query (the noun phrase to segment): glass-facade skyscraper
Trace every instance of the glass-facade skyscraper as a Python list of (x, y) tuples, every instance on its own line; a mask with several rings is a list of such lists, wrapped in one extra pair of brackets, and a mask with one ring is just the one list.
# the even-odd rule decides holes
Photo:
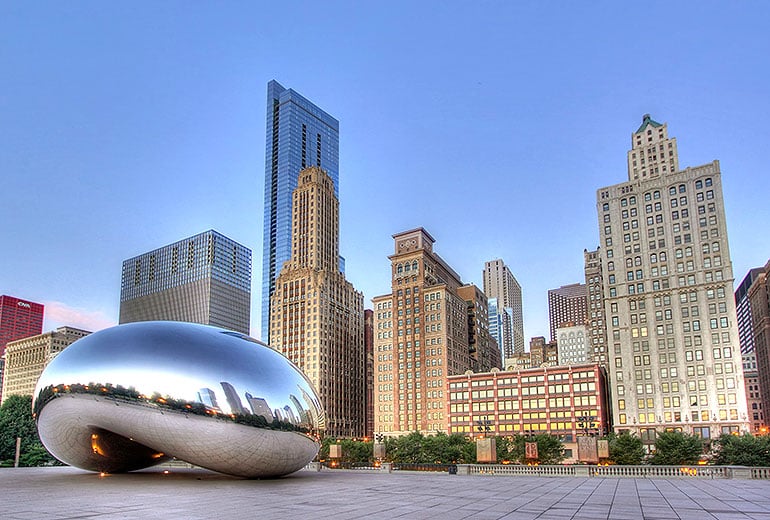
[(335, 196), (339, 196), (339, 122), (292, 89), (286, 89), (274, 80), (268, 83), (265, 178), (261, 329), (262, 340), (269, 343), (270, 298), (273, 292), (275, 281), (283, 265), (291, 256), (291, 235), (292, 193), (296, 189), (299, 171), (310, 166), (320, 166), (333, 181)]

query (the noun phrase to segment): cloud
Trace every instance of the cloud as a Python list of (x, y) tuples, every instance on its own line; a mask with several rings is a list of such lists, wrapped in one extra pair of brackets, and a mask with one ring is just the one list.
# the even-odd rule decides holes
[(61, 302), (55, 301), (43, 302), (45, 307), (44, 312), (44, 322), (45, 320), (44, 332), (50, 331), (62, 326), (69, 326), (86, 330), (93, 332), (116, 325), (116, 320), (105, 315), (104, 311), (95, 311), (81, 308), (71, 307)]

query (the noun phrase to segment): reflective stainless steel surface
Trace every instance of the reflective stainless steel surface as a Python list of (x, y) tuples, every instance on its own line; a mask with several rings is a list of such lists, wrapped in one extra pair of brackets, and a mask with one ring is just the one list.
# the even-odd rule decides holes
[(309, 380), (287, 358), (245, 335), (204, 325), (174, 322), (142, 322), (122, 325), (91, 334), (66, 348), (45, 368), (35, 391), (34, 410), (41, 440), (50, 452), (67, 464), (94, 471), (117, 472), (140, 469), (174, 457), (211, 470), (244, 477), (266, 477), (283, 475), (299, 470), (314, 458), (318, 449), (317, 432), (324, 427), (323, 409)]

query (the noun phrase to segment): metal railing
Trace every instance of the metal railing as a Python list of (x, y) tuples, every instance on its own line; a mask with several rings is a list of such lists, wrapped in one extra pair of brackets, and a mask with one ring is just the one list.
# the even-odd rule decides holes
[(720, 466), (697, 465), (693, 466), (625, 465), (594, 466), (590, 465), (533, 465), (507, 464), (439, 464), (417, 463), (383, 463), (379, 466), (372, 466), (367, 463), (340, 463), (332, 464), (315, 462), (309, 464), (305, 469), (313, 469), (317, 471), (324, 467), (331, 469), (361, 469), (385, 471), (389, 473), (395, 471), (412, 471), (445, 472), (451, 475), (474, 475), (505, 476), (613, 478), (665, 478), (730, 479), (753, 479), (770, 480), (770, 467)]

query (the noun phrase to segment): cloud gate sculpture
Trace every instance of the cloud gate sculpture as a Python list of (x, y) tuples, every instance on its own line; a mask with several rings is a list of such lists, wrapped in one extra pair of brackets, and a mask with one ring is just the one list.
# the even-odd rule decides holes
[(319, 448), (317, 432), (325, 426), (322, 406), (309, 380), (286, 357), (243, 334), (203, 325), (174, 322), (138, 322), (105, 329), (78, 340), (52, 360), (38, 380), (33, 407), (40, 437), (47, 450), (65, 463), (88, 470), (111, 473), (130, 471), (152, 466), (173, 457), (221, 473), (250, 478), (282, 476), (297, 471), (313, 459)]

